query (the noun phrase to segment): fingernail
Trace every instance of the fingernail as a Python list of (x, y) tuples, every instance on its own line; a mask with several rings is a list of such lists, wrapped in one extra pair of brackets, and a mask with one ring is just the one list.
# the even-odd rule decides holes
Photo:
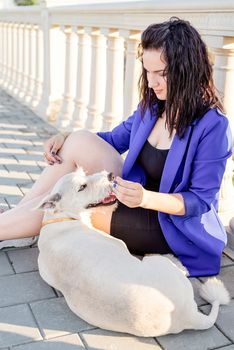
[(113, 188), (116, 188), (117, 186), (117, 181), (115, 179), (113, 182)]
[(51, 153), (53, 156), (57, 154), (55, 153), (57, 152), (53, 151)]
[(49, 162), (49, 165), (54, 165), (54, 163), (53, 162)]

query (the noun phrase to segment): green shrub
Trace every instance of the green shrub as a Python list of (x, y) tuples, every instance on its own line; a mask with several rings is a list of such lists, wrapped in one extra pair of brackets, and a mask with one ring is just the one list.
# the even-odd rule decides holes
[(15, 4), (18, 6), (27, 6), (36, 5), (38, 4), (38, 0), (14, 0)]

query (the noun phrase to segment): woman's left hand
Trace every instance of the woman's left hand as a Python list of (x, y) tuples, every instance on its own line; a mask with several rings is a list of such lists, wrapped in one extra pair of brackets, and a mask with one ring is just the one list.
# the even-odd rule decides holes
[(145, 189), (143, 188), (141, 184), (125, 180), (119, 177), (116, 177), (115, 181), (115, 185), (113, 187), (113, 191), (115, 194), (118, 200), (127, 206), (131, 208), (138, 207), (141, 205), (143, 198)]

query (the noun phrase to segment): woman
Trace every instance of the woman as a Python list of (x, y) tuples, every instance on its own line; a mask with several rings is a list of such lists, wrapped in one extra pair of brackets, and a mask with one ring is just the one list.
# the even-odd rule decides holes
[[(215, 92), (212, 75), (212, 70), (206, 47), (197, 31), (187, 22), (173, 17), (170, 21), (149, 26), (142, 34), (140, 49), (140, 57), (142, 61), (142, 74), (139, 82), (141, 97), (141, 101), (133, 115), (110, 132), (101, 132), (96, 135), (84, 130), (66, 134), (57, 134), (45, 143), (45, 156), (49, 164), (31, 190), (17, 207), (1, 215), (0, 230), (0, 240), (36, 235), (40, 230), (43, 213), (30, 211), (62, 175), (75, 170), (77, 166), (82, 166), (88, 174), (105, 169), (114, 172), (117, 176), (114, 191), (120, 203), (116, 211), (112, 214), (111, 209), (99, 210), (92, 217), (93, 226), (125, 241), (131, 253), (143, 255), (149, 253), (174, 253), (186, 267), (191, 276), (213, 275), (219, 273), (221, 253), (226, 243), (226, 233), (217, 215), (218, 196), (227, 158), (231, 156), (231, 138), (227, 118), (220, 112), (222, 106)], [(129, 149), (124, 165), (120, 155)]]

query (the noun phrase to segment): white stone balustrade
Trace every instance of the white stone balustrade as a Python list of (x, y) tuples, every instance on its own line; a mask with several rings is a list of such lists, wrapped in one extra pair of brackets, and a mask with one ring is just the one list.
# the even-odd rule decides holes
[[(224, 103), (234, 135), (234, 4), (233, 0), (208, 0), (186, 1), (178, 0), (175, 4), (169, 0), (154, 0), (93, 4), (56, 6), (56, 0), (51, 1), (43, 0), (40, 6), (4, 10), (0, 11), (0, 41), (1, 45), (0, 60), (0, 86), (45, 119), (56, 122), (59, 128), (79, 129), (84, 127), (93, 131), (101, 129), (108, 130), (132, 113), (138, 102), (137, 85), (141, 64), (136, 58), (140, 34), (149, 24), (166, 20), (173, 16), (189, 20), (199, 31), (214, 55), (214, 76), (216, 85), (224, 98)], [(234, 200), (233, 187), (231, 183), (233, 163), (229, 160), (220, 195), (220, 213), (225, 224), (234, 211)], [(59, 34), (58, 28), (64, 28), (64, 35)], [(72, 36), (76, 42), (76, 50), (72, 45)]]

